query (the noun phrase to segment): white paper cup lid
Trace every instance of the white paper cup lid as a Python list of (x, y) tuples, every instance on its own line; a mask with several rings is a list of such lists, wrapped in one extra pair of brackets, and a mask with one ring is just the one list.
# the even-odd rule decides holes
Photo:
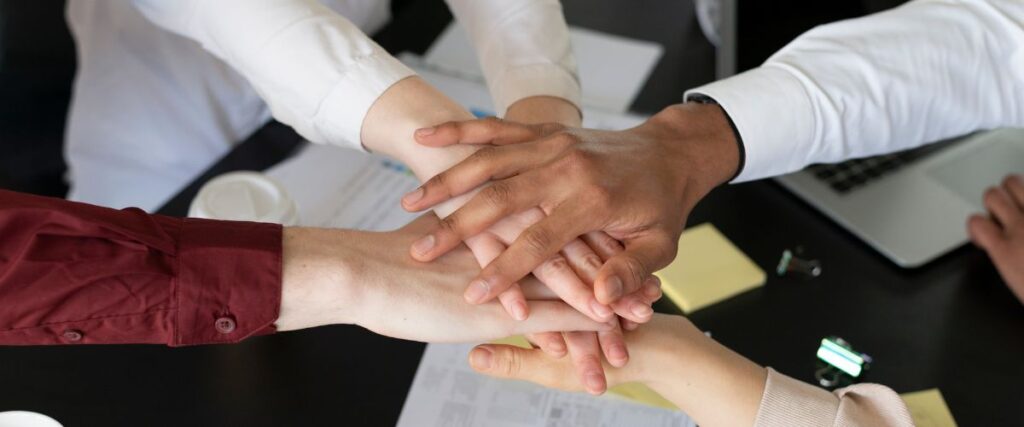
[(26, 411), (10, 411), (6, 412), (0, 412), (0, 427), (62, 427), (61, 424), (52, 418), (42, 414)]
[(192, 203), (189, 212), (190, 217), (213, 219), (279, 223), (287, 226), (296, 225), (298, 221), (297, 208), (285, 189), (267, 176), (256, 172), (233, 172), (216, 177), (203, 186)]

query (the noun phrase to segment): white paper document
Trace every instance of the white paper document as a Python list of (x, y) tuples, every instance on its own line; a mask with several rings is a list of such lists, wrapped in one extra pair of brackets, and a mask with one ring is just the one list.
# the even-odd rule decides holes
[[(576, 27), (570, 27), (570, 38), (579, 73), (584, 106), (619, 113), (627, 111), (663, 53), (663, 47), (656, 43), (622, 37)], [(465, 31), (454, 21), (430, 48), (424, 58), (427, 65), (451, 75), (482, 82), (483, 76), (477, 57)]]
[(412, 221), (418, 214), (405, 212), (400, 205), (400, 199), (407, 192), (417, 187), (419, 182), (403, 165), (381, 156), (369, 154), (350, 149), (309, 144), (302, 152), (268, 170), (266, 174), (283, 186), (297, 205), (299, 214), (299, 224), (305, 226), (357, 229), (375, 231), (394, 230)]
[(467, 356), (473, 345), (455, 344), (429, 344), (424, 354), (398, 423), (398, 427), (696, 427), (695, 423), (681, 412), (647, 406), (610, 396), (595, 397), (582, 393), (572, 393), (548, 389), (525, 382), (495, 379), (476, 373), (468, 366)]

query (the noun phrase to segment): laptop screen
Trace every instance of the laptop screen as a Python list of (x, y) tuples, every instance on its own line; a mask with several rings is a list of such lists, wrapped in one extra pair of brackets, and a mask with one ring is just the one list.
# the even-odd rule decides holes
[(861, 16), (891, 8), (907, 2), (904, 0), (735, 0), (737, 10), (735, 26), (735, 72), (742, 72), (759, 66), (773, 54), (801, 34), (816, 26), (827, 23)]

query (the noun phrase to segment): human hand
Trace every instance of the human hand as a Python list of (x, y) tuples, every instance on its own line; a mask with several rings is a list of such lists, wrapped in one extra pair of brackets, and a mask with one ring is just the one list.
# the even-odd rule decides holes
[[(612, 314), (609, 308), (595, 299), (592, 284), (599, 267), (606, 259), (622, 250), (621, 244), (603, 233), (591, 233), (591, 235), (575, 239), (569, 243), (557, 254), (533, 270), (534, 275), (572, 306), (598, 320), (605, 320)], [(526, 335), (527, 339), (555, 358), (569, 355), (581, 380), (591, 393), (599, 394), (607, 390), (601, 363), (602, 353), (611, 366), (624, 366), (628, 361), (628, 351), (623, 340), (619, 321), (615, 321), (616, 326), (613, 330), (601, 332), (551, 332)], [(501, 220), (486, 231), (465, 240), (482, 266), (486, 266), (505, 250), (523, 230), (544, 218), (544, 213), (537, 207)], [(555, 122), (567, 126), (579, 126), (580, 114), (576, 106), (560, 98), (540, 96), (523, 99), (511, 105), (506, 114), (506, 119), (521, 123)], [(622, 326), (635, 328), (640, 323), (648, 321), (653, 311), (649, 305), (661, 295), (658, 282), (652, 281), (646, 288), (647, 294), (636, 292), (613, 303), (611, 308), (622, 317)], [(517, 284), (499, 294), (498, 298), (507, 308), (520, 303), (525, 308)], [(476, 304), (483, 295), (470, 293), (476, 289), (470, 288), (467, 292), (467, 300)], [(453, 210), (441, 205), (440, 210), (450, 214)], [(455, 201), (460, 205), (466, 201), (465, 196)]]
[(1019, 175), (1012, 175), (1005, 178), (1000, 186), (988, 188), (984, 196), (984, 202), (988, 215), (974, 215), (969, 219), (968, 229), (971, 239), (989, 255), (1000, 274), (1008, 286), (1022, 303), (1024, 303), (1024, 179)]
[(493, 182), (443, 221), (424, 239), (432, 242), (428, 250), (413, 250), (415, 258), (428, 262), (512, 213), (539, 206), (548, 216), (523, 232), (505, 252), (485, 268), (470, 285), (486, 291), (485, 300), (496, 295), (557, 252), (573, 238), (600, 230), (625, 244), (625, 250), (609, 259), (601, 268), (594, 286), (596, 299), (607, 305), (636, 290), (656, 271), (673, 260), (678, 239), (690, 210), (708, 191), (727, 180), (738, 168), (738, 150), (734, 135), (719, 106), (687, 104), (668, 108), (637, 128), (615, 132), (565, 128), (559, 125), (522, 125), (493, 119), (448, 123), (416, 132), (418, 141), (425, 145), (490, 144), (454, 167), (435, 176), (403, 200), (403, 207), (415, 212), (468, 192), (489, 180)]
[[(767, 373), (765, 369), (735, 353), (706, 336), (684, 317), (657, 314), (645, 327), (625, 334), (625, 340), (632, 350), (631, 362), (623, 367), (606, 366), (609, 387), (630, 382), (640, 382), (650, 387), (688, 414), (702, 426), (748, 426), (753, 424), (761, 402)], [(469, 354), (469, 363), (474, 370), (493, 377), (530, 381), (547, 387), (570, 391), (589, 389), (570, 373), (570, 361), (551, 357), (538, 350), (521, 348), (508, 345), (485, 344), (475, 347)]]
[(458, 248), (429, 264), (412, 260), (404, 249), (419, 235), (434, 226), (438, 220), (431, 214), (422, 217), (399, 230), (381, 233), (341, 230), (286, 228), (284, 240), (284, 288), (282, 298), (282, 311), (277, 323), (278, 329), (285, 330), (331, 323), (355, 324), (380, 334), (396, 338), (432, 342), (468, 342), (490, 340), (518, 334), (552, 331), (601, 331), (609, 329), (609, 325), (593, 321), (561, 301), (551, 299), (551, 291), (532, 278), (521, 281), (522, 289), (533, 306), (533, 315), (523, 322), (511, 319), (497, 302), (478, 305), (467, 305), (462, 298), (463, 284), (480, 269), (466, 247)]

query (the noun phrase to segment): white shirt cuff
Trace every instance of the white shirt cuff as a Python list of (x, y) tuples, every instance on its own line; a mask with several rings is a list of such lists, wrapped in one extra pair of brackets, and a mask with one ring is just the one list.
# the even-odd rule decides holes
[(535, 96), (549, 96), (563, 99), (580, 108), (582, 95), (580, 85), (577, 78), (565, 69), (553, 64), (537, 64), (517, 67), (505, 71), (500, 80), (495, 81), (491, 86), (491, 92), (494, 97), (496, 109), (500, 115), (504, 116), (509, 106), (522, 99)]
[(369, 110), (378, 98), (388, 89), (397, 82), (415, 74), (412, 70), (384, 51), (361, 58), (348, 65), (340, 79), (331, 89), (311, 122), (312, 129), (307, 133), (298, 130), (300, 134), (306, 135), (313, 142), (364, 149), (361, 143), (361, 132), (362, 124)]
[(801, 80), (788, 70), (774, 66), (764, 66), (738, 75), (687, 91), (685, 98), (700, 94), (716, 101), (734, 122), (742, 140), (745, 152), (745, 166), (732, 182), (744, 182), (787, 173), (802, 169), (812, 154), (816, 120), (809, 97)]

